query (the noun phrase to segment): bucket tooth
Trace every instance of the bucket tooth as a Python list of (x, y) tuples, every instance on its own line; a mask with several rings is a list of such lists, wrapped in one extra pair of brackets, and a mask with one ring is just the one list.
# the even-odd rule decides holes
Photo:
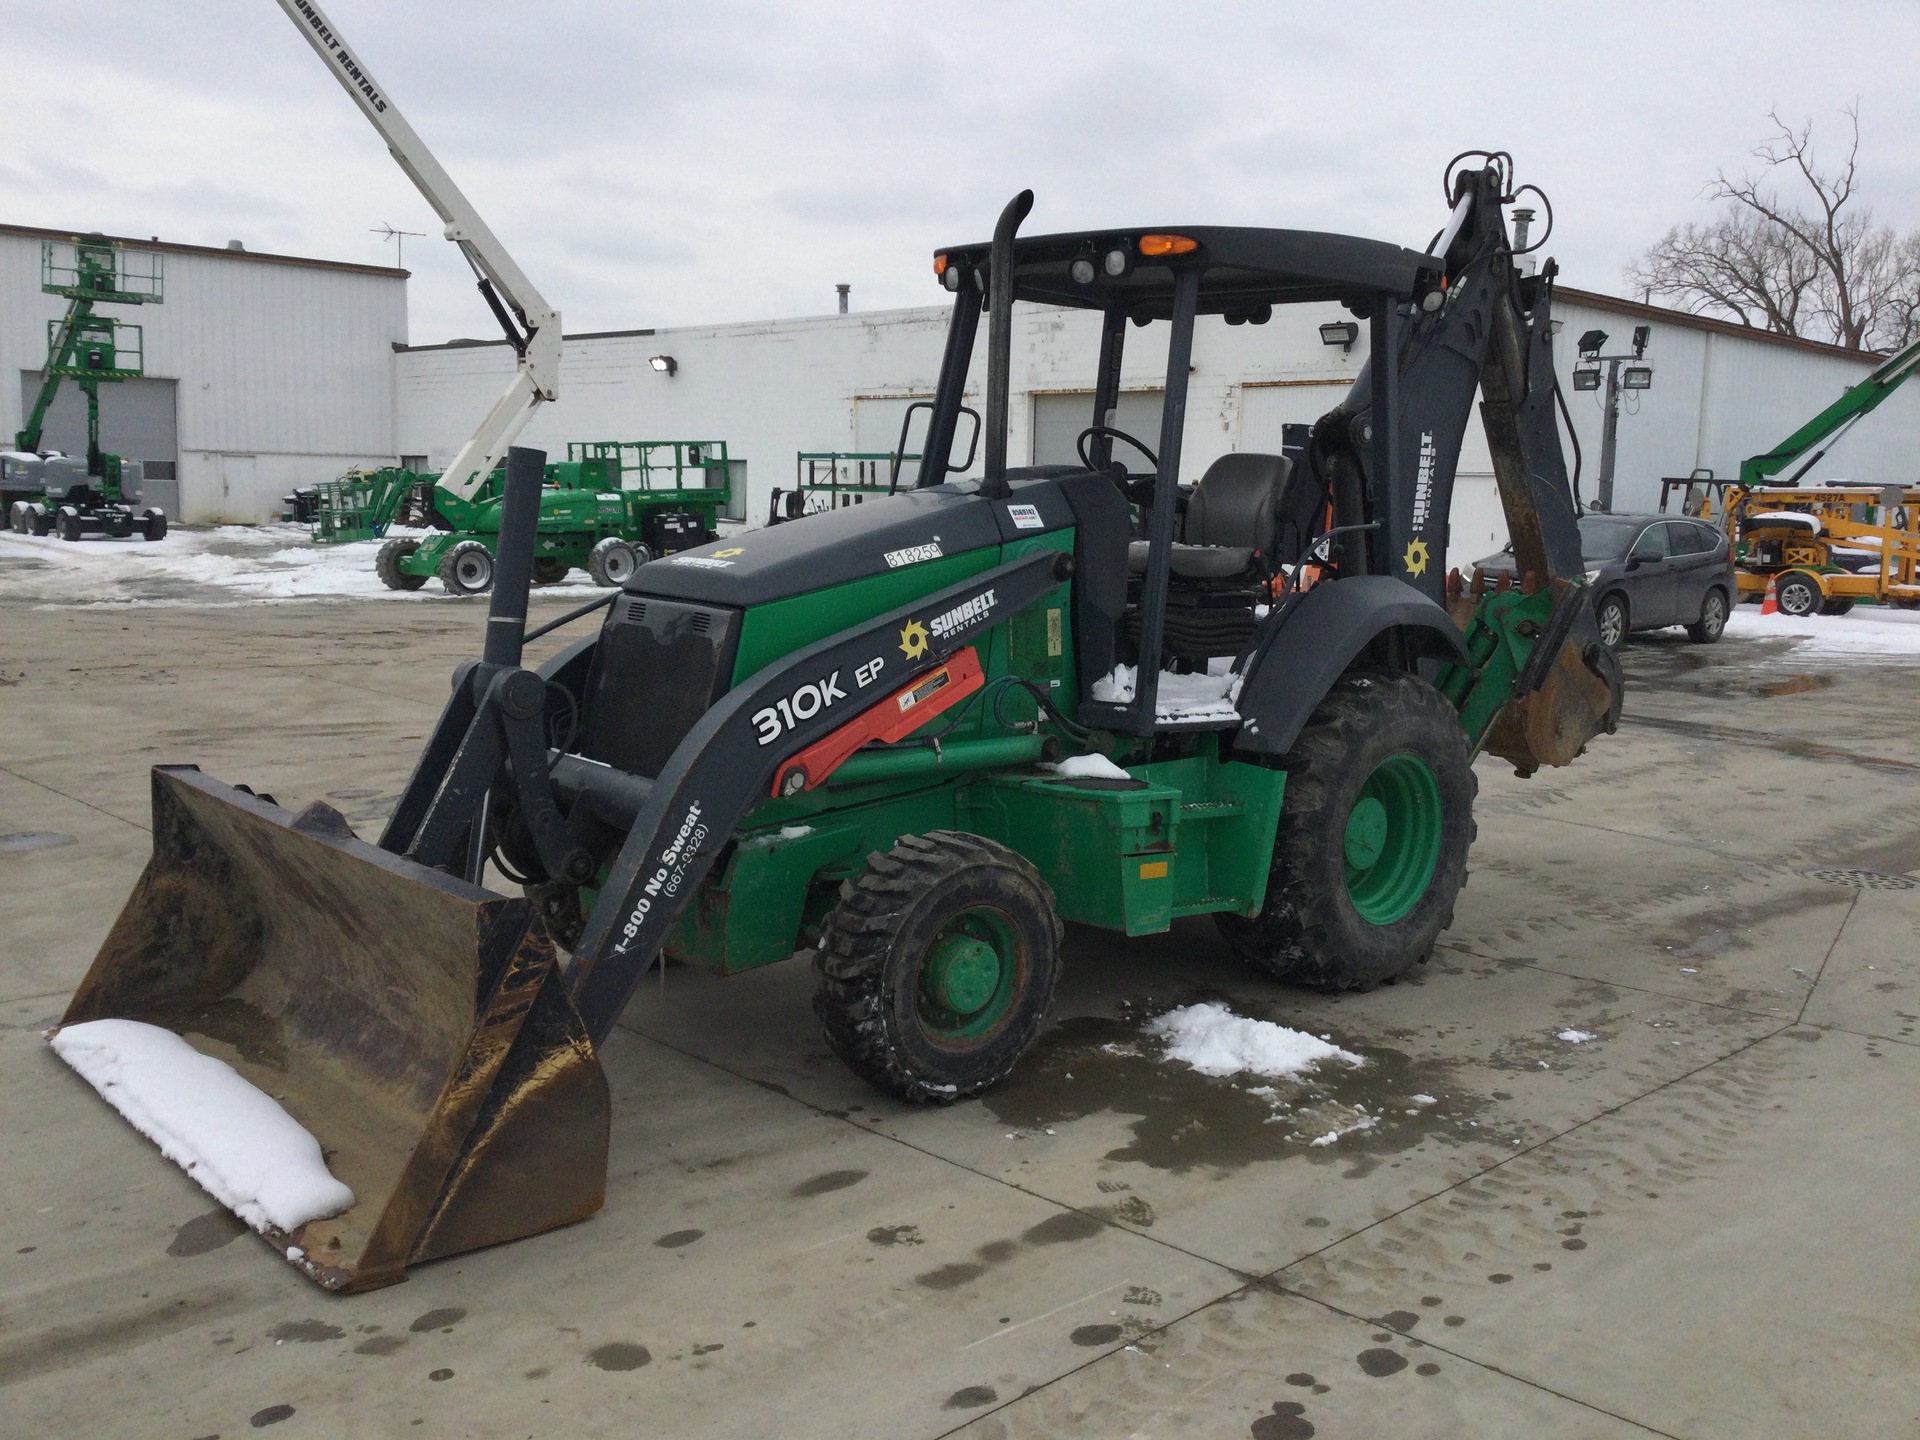
[(62, 1020), (63, 1025), (113, 1017), (161, 1026), (231, 1066), (314, 1135), (333, 1174), (353, 1190), (356, 1203), (342, 1214), (266, 1237), (325, 1288), (351, 1291), (399, 1281), (408, 1264), (538, 1232), (591, 1215), (603, 1201), (610, 1105), (605, 1077), (559, 975), (553, 947), (528, 900), (499, 896), (361, 841), (331, 812), (292, 813), (184, 766), (153, 770), (154, 854)]

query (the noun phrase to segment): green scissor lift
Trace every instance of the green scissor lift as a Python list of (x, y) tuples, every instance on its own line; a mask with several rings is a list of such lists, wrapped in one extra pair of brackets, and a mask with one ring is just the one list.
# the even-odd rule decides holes
[(37, 465), (20, 464), (21, 481), (8, 480), (2, 497), (14, 530), (43, 536), (52, 531), (69, 541), (91, 532), (123, 537), (137, 529), (154, 541), (166, 534), (167, 516), (154, 507), (135, 517), (122, 457), (101, 452), (99, 441), (99, 385), (143, 376), (143, 327), (95, 312), (96, 304), (153, 305), (163, 301), (163, 261), (156, 252), (129, 250), (99, 235), (42, 243), (41, 292), (69, 300), (65, 316), (48, 322), (47, 358), (37, 396), (14, 440), (17, 454), (31, 459), (39, 452), (45, 420), (63, 378), (72, 380), (87, 397), (87, 450), (84, 467), (63, 457), (40, 457)]
[[(574, 567), (585, 568), (599, 585), (620, 585), (645, 561), (711, 540), (731, 497), (729, 460), (725, 441), (578, 441), (568, 445), (566, 461), (547, 464), (540, 501), (535, 568), (536, 584), (557, 583)], [(391, 537), (381, 549), (375, 566), (389, 588), (415, 591), (436, 575), (452, 594), (477, 594), (492, 586), (505, 472), (497, 469), (470, 501), (437, 484), (438, 476), (396, 469), (350, 475), (319, 489), (310, 519), (316, 544), (381, 537), (392, 523), (432, 526), (436, 535)]]
[(899, 465), (921, 458), (917, 454), (897, 455), (893, 452), (797, 452), (795, 485), (790, 489), (774, 488), (767, 524), (773, 525), (814, 513), (843, 508), (896, 492)]

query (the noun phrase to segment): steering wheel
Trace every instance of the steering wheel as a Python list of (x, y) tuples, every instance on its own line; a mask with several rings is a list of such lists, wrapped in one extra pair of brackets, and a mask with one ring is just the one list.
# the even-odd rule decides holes
[(1126, 442), (1147, 459), (1153, 471), (1157, 472), (1159, 465), (1157, 456), (1140, 441), (1123, 431), (1107, 426), (1093, 425), (1080, 432), (1076, 442), (1077, 452), (1084, 466), (1089, 470), (1095, 470), (1088, 448), (1089, 441), (1099, 435)]

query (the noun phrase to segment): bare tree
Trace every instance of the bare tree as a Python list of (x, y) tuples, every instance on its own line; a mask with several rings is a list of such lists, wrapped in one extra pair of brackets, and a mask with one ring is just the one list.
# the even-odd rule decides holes
[(1897, 348), (1920, 334), (1920, 228), (1901, 236), (1875, 220), (1857, 191), (1858, 107), (1847, 108), (1851, 135), (1843, 163), (1829, 169), (1814, 159), (1811, 122), (1795, 128), (1770, 111), (1775, 133), (1752, 152), (1759, 165), (1734, 176), (1718, 171), (1706, 194), (1719, 204), (1719, 213), (1707, 223), (1676, 226), (1627, 269), (1628, 280), (1650, 298), (1656, 294), (1696, 313), (1719, 314), (1738, 323), (1783, 334), (1813, 336), (1856, 350)]

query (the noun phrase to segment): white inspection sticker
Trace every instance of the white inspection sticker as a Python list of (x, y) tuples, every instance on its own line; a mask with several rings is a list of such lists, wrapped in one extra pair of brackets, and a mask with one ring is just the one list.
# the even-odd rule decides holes
[(1043, 529), (1043, 522), (1036, 506), (1025, 504), (1009, 504), (1007, 508), (1009, 516), (1017, 529)]

